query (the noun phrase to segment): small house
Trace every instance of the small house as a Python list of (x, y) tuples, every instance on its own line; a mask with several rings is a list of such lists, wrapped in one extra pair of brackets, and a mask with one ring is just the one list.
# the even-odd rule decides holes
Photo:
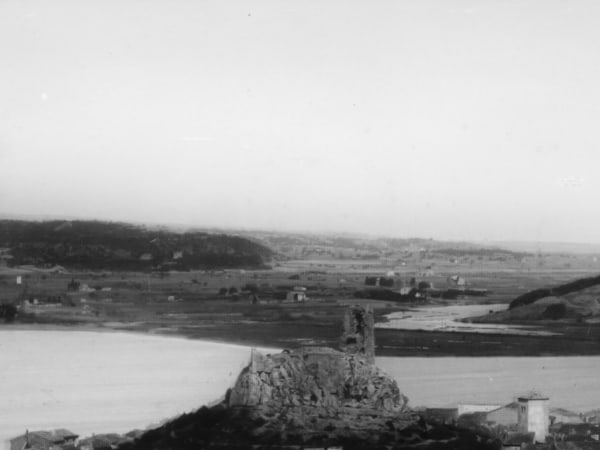
[(532, 445), (534, 442), (534, 432), (508, 432), (503, 436), (502, 443), (502, 450), (520, 450), (524, 447)]
[(138, 258), (142, 261), (152, 261), (153, 259), (153, 257), (151, 253), (144, 253)]
[(451, 424), (455, 423), (458, 417), (458, 408), (426, 408), (423, 414), (426, 420), (433, 422), (444, 424)]
[(447, 283), (450, 285), (465, 288), (467, 284), (466, 279), (457, 275), (454, 275), (447, 278)]
[(407, 287), (409, 286), (400, 288), (399, 293), (400, 291), (400, 295), (405, 296), (411, 295), (411, 294), (414, 289), (413, 287)]
[(95, 292), (95, 289), (86, 284), (81, 284), (79, 287), (79, 292), (85, 292), (89, 293), (91, 292)]
[(550, 411), (550, 420), (551, 424), (570, 424), (583, 423), (584, 421), (583, 415), (561, 408), (552, 408)]
[(286, 301), (289, 302), (303, 302), (307, 300), (306, 289), (305, 287), (294, 287), (292, 290), (287, 292), (286, 297)]
[(458, 415), (460, 415), (478, 412), (482, 412), (486, 413), (498, 409), (501, 405), (497, 404), (479, 403), (459, 403), (458, 406)]
[(518, 414), (519, 404), (516, 402), (512, 402), (510, 403), (490, 411), (487, 414), (487, 422), (489, 423), (506, 426), (515, 426), (518, 422)]

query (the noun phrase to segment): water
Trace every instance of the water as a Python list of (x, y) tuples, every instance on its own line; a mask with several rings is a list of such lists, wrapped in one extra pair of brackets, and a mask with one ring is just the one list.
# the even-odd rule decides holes
[[(239, 372), (249, 360), (250, 349), (246, 347), (176, 338), (122, 333), (103, 333), (79, 331), (0, 330), (0, 443), (28, 430), (64, 427), (83, 436), (106, 432), (125, 432), (135, 428), (142, 428), (216, 400), (233, 384)], [(397, 380), (401, 389), (410, 399), (411, 405), (446, 406), (462, 401), (509, 403), (515, 395), (537, 388), (551, 397), (551, 404), (581, 411), (600, 407), (600, 357), (558, 357), (554, 358), (377, 358), (377, 363)]]
[(0, 330), (0, 443), (25, 431), (63, 427), (82, 435), (112, 431), (125, 432), (135, 428), (141, 428), (217, 400), (234, 382), (239, 372), (249, 360), (250, 350), (246, 347), (175, 338), (125, 333), (104, 333), (81, 331), (52, 331)]
[(437, 407), (456, 406), (458, 402), (508, 404), (518, 396), (536, 390), (550, 397), (550, 406), (561, 407), (579, 412), (585, 412), (600, 407), (600, 356), (578, 357), (437, 357), (433, 358), (419, 357), (396, 358), (392, 357), (378, 357), (375, 362), (390, 375), (396, 379), (402, 392), (409, 397), (411, 406), (428, 406)]
[(524, 326), (515, 325), (474, 323), (460, 322), (459, 319), (484, 315), (492, 311), (502, 311), (507, 309), (508, 304), (488, 304), (486, 305), (460, 305), (419, 307), (408, 310), (391, 313), (387, 315), (388, 322), (375, 324), (377, 328), (386, 328), (410, 330), (443, 331), (450, 331), (504, 334), (531, 335), (551, 335), (555, 333)]

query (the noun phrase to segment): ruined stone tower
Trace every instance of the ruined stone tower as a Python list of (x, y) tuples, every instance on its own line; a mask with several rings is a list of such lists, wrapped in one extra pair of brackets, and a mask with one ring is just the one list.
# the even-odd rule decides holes
[(346, 310), (344, 317), (343, 330), (341, 341), (341, 350), (347, 353), (362, 356), (370, 363), (374, 363), (375, 353), (374, 322), (373, 313), (369, 305), (365, 308), (359, 306), (355, 306)]

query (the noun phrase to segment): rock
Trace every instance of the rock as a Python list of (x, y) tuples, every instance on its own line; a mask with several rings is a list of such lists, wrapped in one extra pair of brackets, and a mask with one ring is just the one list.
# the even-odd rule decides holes
[[(354, 407), (376, 408), (389, 412), (401, 412), (407, 409), (407, 399), (400, 391), (395, 381), (381, 370), (358, 355), (347, 354), (328, 348), (309, 347), (282, 353), (275, 356), (264, 356), (253, 350), (250, 364), (240, 375), (229, 397), (229, 406), (253, 406), (264, 405), (276, 408), (287, 406), (337, 407), (343, 404), (350, 404)], [(279, 370), (273, 370), (268, 374), (259, 370), (274, 367), (276, 359), (281, 366)]]
[(341, 339), (340, 347), (344, 352), (361, 356), (369, 363), (374, 364), (375, 350), (374, 323), (373, 313), (370, 307), (365, 308), (359, 307), (352, 307), (345, 311), (343, 333)]
[(367, 309), (353, 308), (348, 315), (342, 345), (348, 352), (342, 352), (327, 348), (309, 347), (265, 356), (253, 349), (248, 366), (243, 370), (223, 403), (182, 416), (156, 429), (147, 431), (142, 437), (121, 450), (161, 450), (170, 449), (245, 450), (249, 448), (281, 449), (324, 448), (331, 447), (361, 449), (384, 448), (434, 448), (438, 449), (473, 448), (496, 449), (498, 444), (487, 437), (457, 429), (443, 428), (431, 429), (408, 408), (408, 399), (400, 391), (395, 381), (374, 364), (374, 344), (372, 314)]

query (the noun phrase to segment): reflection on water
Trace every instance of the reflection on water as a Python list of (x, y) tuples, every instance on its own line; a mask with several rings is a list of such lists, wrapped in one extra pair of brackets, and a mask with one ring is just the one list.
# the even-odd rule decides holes
[(484, 315), (490, 312), (502, 311), (508, 308), (508, 304), (488, 304), (486, 305), (460, 305), (419, 307), (404, 311), (395, 312), (387, 315), (388, 322), (377, 323), (375, 327), (384, 328), (411, 330), (442, 331), (451, 331), (504, 334), (533, 335), (553, 335), (554, 333), (524, 326), (499, 324), (489, 324), (460, 322), (459, 319)]

